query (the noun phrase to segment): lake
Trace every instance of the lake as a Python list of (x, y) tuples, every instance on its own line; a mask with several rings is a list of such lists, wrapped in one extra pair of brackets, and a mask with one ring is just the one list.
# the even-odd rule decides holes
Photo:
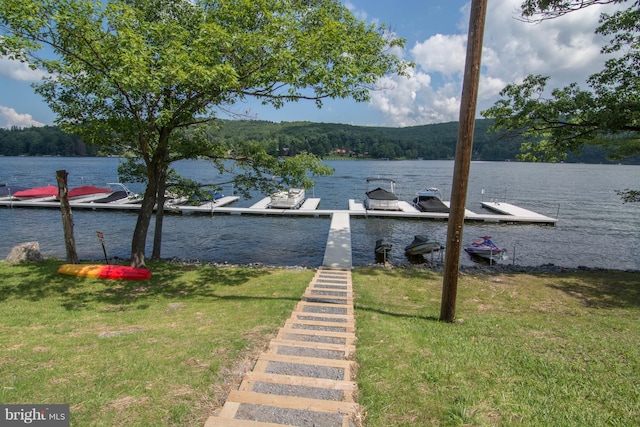
[[(614, 190), (640, 187), (640, 166), (621, 165), (554, 164), (507, 162), (472, 162), (466, 207), (471, 211), (482, 212), (480, 201), (493, 200), (510, 203), (560, 220), (555, 226), (472, 223), (465, 224), (463, 240), (465, 244), (489, 234), (497, 244), (507, 248), (509, 258), (500, 263), (533, 266), (548, 264), (575, 268), (580, 266), (640, 270), (640, 203), (623, 203)], [(261, 263), (266, 265), (318, 267), (322, 263), (330, 220), (326, 218), (309, 218), (237, 215), (171, 215), (165, 217), (162, 257), (235, 264)], [(320, 209), (348, 209), (348, 199), (363, 200), (367, 177), (391, 178), (397, 182), (396, 192), (400, 199), (410, 201), (421, 188), (439, 187), (446, 201), (450, 198), (454, 161), (366, 161), (344, 160), (325, 162), (336, 170), (333, 176), (318, 178), (316, 186), (307, 192), (307, 196), (321, 198)], [(117, 182), (118, 158), (0, 157), (0, 182), (29, 187), (56, 184), (55, 171), (67, 169), (69, 186), (90, 185), (104, 186), (108, 182)], [(396, 265), (409, 263), (402, 250), (418, 234), (424, 234), (442, 242), (446, 241), (447, 225), (446, 221), (382, 218), (352, 218), (351, 223), (354, 267), (374, 263), (375, 240), (384, 238), (394, 245), (389, 260)], [(96, 235), (97, 230), (103, 232), (108, 256), (128, 259), (137, 212), (74, 211), (74, 230), (78, 256), (83, 260), (103, 259), (103, 249)], [(4, 258), (15, 244), (37, 240), (45, 256), (65, 258), (65, 251), (60, 211), (55, 209), (0, 208), (0, 219), (3, 231), (0, 243), (0, 258)], [(222, 180), (207, 161), (183, 161), (174, 165), (177, 171), (193, 179), (209, 183)], [(253, 199), (241, 199), (232, 206), (248, 207), (264, 196), (257, 193)], [(460, 261), (462, 265), (471, 265), (475, 262), (463, 251)], [(142, 191), (140, 185), (128, 185), (133, 191)], [(227, 186), (222, 192), (229, 196), (234, 190)], [(150, 231), (148, 242), (150, 247), (153, 235)]]

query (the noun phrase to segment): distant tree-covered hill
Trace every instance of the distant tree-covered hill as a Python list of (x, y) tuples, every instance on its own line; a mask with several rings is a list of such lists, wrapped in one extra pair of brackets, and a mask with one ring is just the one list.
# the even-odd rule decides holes
[(64, 156), (94, 156), (98, 153), (96, 147), (88, 147), (81, 139), (76, 136), (65, 133), (55, 126), (46, 126), (44, 127), (33, 127), (21, 129), (17, 128), (9, 129), (0, 129), (0, 155), (9, 156), (22, 156), (20, 155), (33, 156), (55, 155)]
[[(352, 126), (343, 124), (335, 124), (304, 122), (287, 122), (277, 123), (258, 121), (223, 121), (217, 137), (233, 140), (253, 139), (265, 143), (271, 154), (292, 155), (302, 151), (306, 151), (322, 156), (336, 156), (396, 159), (400, 158), (415, 159), (453, 159), (457, 139), (458, 123), (454, 122), (402, 128)], [(502, 139), (498, 135), (486, 133), (490, 122), (486, 120), (477, 120), (474, 142), (474, 159), (495, 160), (515, 159), (519, 149), (519, 141)]]
[[(459, 123), (453, 122), (401, 128), (356, 126), (341, 124), (302, 122), (284, 122), (278, 123), (263, 121), (219, 120), (211, 130), (212, 137), (231, 143), (238, 141), (255, 140), (265, 145), (270, 154), (280, 156), (293, 155), (305, 151), (324, 157), (408, 159), (454, 159)], [(94, 156), (99, 154), (95, 147), (85, 145), (79, 138), (64, 133), (56, 127), (48, 126), (39, 128), (15, 129), (0, 129), (0, 155), (27, 155)], [(487, 132), (492, 120), (481, 119), (476, 121), (474, 136), (473, 160), (496, 161), (515, 160), (519, 152), (521, 140), (517, 138), (506, 138), (498, 133)], [(568, 162), (602, 163), (608, 162), (604, 153), (597, 147), (585, 147), (580, 156), (569, 155)], [(629, 163), (640, 163), (640, 159), (632, 159)]]

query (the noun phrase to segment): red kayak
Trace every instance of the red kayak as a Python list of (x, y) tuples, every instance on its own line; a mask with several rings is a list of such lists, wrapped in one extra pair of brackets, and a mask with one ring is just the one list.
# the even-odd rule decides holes
[(64, 264), (58, 268), (58, 273), (83, 277), (98, 278), (120, 280), (148, 280), (151, 276), (151, 271), (143, 268), (136, 268), (128, 266), (114, 265), (98, 265), (76, 264)]

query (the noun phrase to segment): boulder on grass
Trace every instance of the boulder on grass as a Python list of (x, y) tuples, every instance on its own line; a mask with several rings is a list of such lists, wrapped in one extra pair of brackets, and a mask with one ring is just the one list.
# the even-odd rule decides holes
[(43, 262), (44, 259), (40, 251), (38, 242), (28, 242), (13, 247), (8, 255), (5, 259), (6, 264), (16, 264), (29, 262), (36, 263)]

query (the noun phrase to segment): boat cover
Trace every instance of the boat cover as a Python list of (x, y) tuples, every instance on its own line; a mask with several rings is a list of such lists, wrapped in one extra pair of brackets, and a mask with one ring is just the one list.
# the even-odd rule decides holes
[(369, 199), (376, 200), (398, 200), (397, 196), (391, 192), (378, 187), (376, 189), (366, 192), (366, 194)]
[(41, 197), (58, 196), (58, 188), (52, 185), (46, 185), (48, 186), (28, 189), (29, 190), (18, 191), (13, 195), (16, 197), (32, 197), (37, 198)]
[(13, 195), (17, 192), (27, 190), (27, 188), (26, 187), (22, 187), (7, 185), (1, 185), (0, 188), (0, 197), (9, 196)]
[(432, 252), (437, 251), (443, 248), (438, 242), (434, 241), (430, 241), (428, 237), (423, 235), (415, 235), (413, 240), (410, 244), (405, 247), (405, 252), (412, 255), (416, 255), (428, 253)]
[(126, 191), (122, 190), (118, 190), (103, 198), (97, 199), (99, 200), (94, 200), (93, 203), (108, 203), (116, 201), (123, 200), (128, 198), (128, 195)]
[(445, 213), (449, 213), (449, 209), (442, 201), (435, 197), (422, 197), (416, 204), (421, 212), (432, 212)]
[(83, 186), (72, 189), (68, 191), (67, 196), (70, 198), (89, 195), (105, 193), (112, 193), (113, 190), (106, 188), (101, 188), (88, 185), (90, 186)]

